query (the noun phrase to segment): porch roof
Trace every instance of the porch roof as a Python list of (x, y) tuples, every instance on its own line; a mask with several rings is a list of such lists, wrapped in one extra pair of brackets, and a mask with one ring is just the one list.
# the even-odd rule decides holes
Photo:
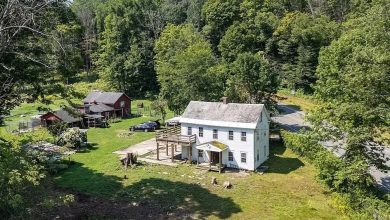
[(196, 146), (196, 149), (201, 150), (217, 152), (221, 152), (227, 149), (228, 147), (228, 146), (218, 141), (210, 141), (212, 142), (208, 142), (200, 144)]

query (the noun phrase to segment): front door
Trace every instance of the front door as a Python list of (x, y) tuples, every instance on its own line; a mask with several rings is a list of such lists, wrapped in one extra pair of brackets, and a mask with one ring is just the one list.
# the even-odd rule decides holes
[(219, 163), (219, 152), (211, 152), (211, 163)]

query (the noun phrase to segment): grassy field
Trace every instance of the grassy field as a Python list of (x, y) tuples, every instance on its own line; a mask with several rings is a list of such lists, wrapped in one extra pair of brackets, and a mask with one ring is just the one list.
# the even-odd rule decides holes
[(286, 90), (280, 90), (277, 95), (277, 100), (285, 104), (287, 104), (294, 108), (298, 110), (306, 111), (306, 112), (314, 108), (318, 105), (313, 99), (311, 96), (298, 94), (294, 95), (293, 95), (289, 92)]
[[(89, 141), (94, 143), (93, 148), (73, 155), (72, 160), (76, 163), (56, 177), (55, 182), (59, 187), (101, 199), (111, 201), (115, 204), (119, 203), (132, 204), (132, 208), (120, 206), (124, 213), (128, 213), (130, 208), (133, 218), (138, 215), (152, 217), (168, 215), (172, 217), (212, 218), (253, 219), (333, 219), (341, 217), (331, 205), (331, 196), (315, 180), (315, 168), (301, 159), (279, 144), (273, 143), (271, 149), (271, 157), (267, 164), (270, 168), (268, 172), (263, 175), (255, 174), (225, 173), (221, 174), (204, 172), (196, 169), (194, 165), (181, 165), (176, 168), (172, 167), (143, 164), (126, 171), (120, 165), (117, 157), (112, 152), (135, 144), (153, 137), (153, 133), (136, 133), (130, 138), (121, 138), (116, 135), (125, 130), (130, 126), (149, 119), (147, 116), (122, 121), (111, 125), (107, 130), (102, 128), (90, 129), (88, 133)], [(215, 176), (220, 184), (227, 179), (234, 185), (233, 189), (226, 190), (221, 186), (214, 186), (210, 184), (212, 176)]]

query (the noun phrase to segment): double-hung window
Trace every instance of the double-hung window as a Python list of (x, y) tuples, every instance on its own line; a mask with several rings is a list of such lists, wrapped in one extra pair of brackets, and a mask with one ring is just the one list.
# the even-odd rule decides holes
[(203, 150), (198, 150), (198, 157), (203, 157)]
[(199, 127), (198, 132), (199, 137), (203, 137), (203, 127)]
[(247, 159), (247, 157), (246, 159), (247, 155), (246, 152), (241, 152), (241, 163), (246, 163)]
[(231, 140), (235, 139), (234, 138), (234, 132), (233, 131), (229, 131), (228, 135), (228, 139)]
[(187, 130), (187, 135), (192, 135), (192, 127), (188, 127)]
[(228, 161), (234, 161), (234, 159), (233, 152), (229, 151), (228, 154)]
[(217, 129), (213, 129), (213, 139), (218, 139), (218, 130)]
[(247, 136), (246, 132), (241, 132), (241, 141), (246, 141), (247, 139), (247, 137), (246, 134)]

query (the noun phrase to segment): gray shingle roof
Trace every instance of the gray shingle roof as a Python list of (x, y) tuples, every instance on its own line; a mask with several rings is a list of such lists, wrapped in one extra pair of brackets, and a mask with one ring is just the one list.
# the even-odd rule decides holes
[(191, 101), (182, 116), (182, 118), (196, 119), (201, 120), (207, 120), (228, 122), (251, 123), (257, 123), (261, 114), (263, 110), (264, 106), (263, 104), (246, 104), (232, 103), (224, 104), (220, 102), (211, 102)]
[(72, 123), (76, 122), (81, 121), (81, 118), (72, 116), (68, 111), (62, 109), (54, 112), (52, 113), (63, 121), (67, 123)]
[(94, 104), (89, 107), (89, 110), (92, 112), (96, 113), (100, 113), (114, 110), (115, 109), (102, 103), (98, 103), (100, 104)]
[(125, 93), (117, 92), (92, 92), (87, 95), (87, 97), (82, 101), (85, 103), (90, 103), (94, 102), (108, 104), (113, 104)]
[(97, 97), (101, 95), (102, 92), (93, 92), (89, 93), (85, 99), (82, 101), (85, 103), (91, 103), (95, 101)]

